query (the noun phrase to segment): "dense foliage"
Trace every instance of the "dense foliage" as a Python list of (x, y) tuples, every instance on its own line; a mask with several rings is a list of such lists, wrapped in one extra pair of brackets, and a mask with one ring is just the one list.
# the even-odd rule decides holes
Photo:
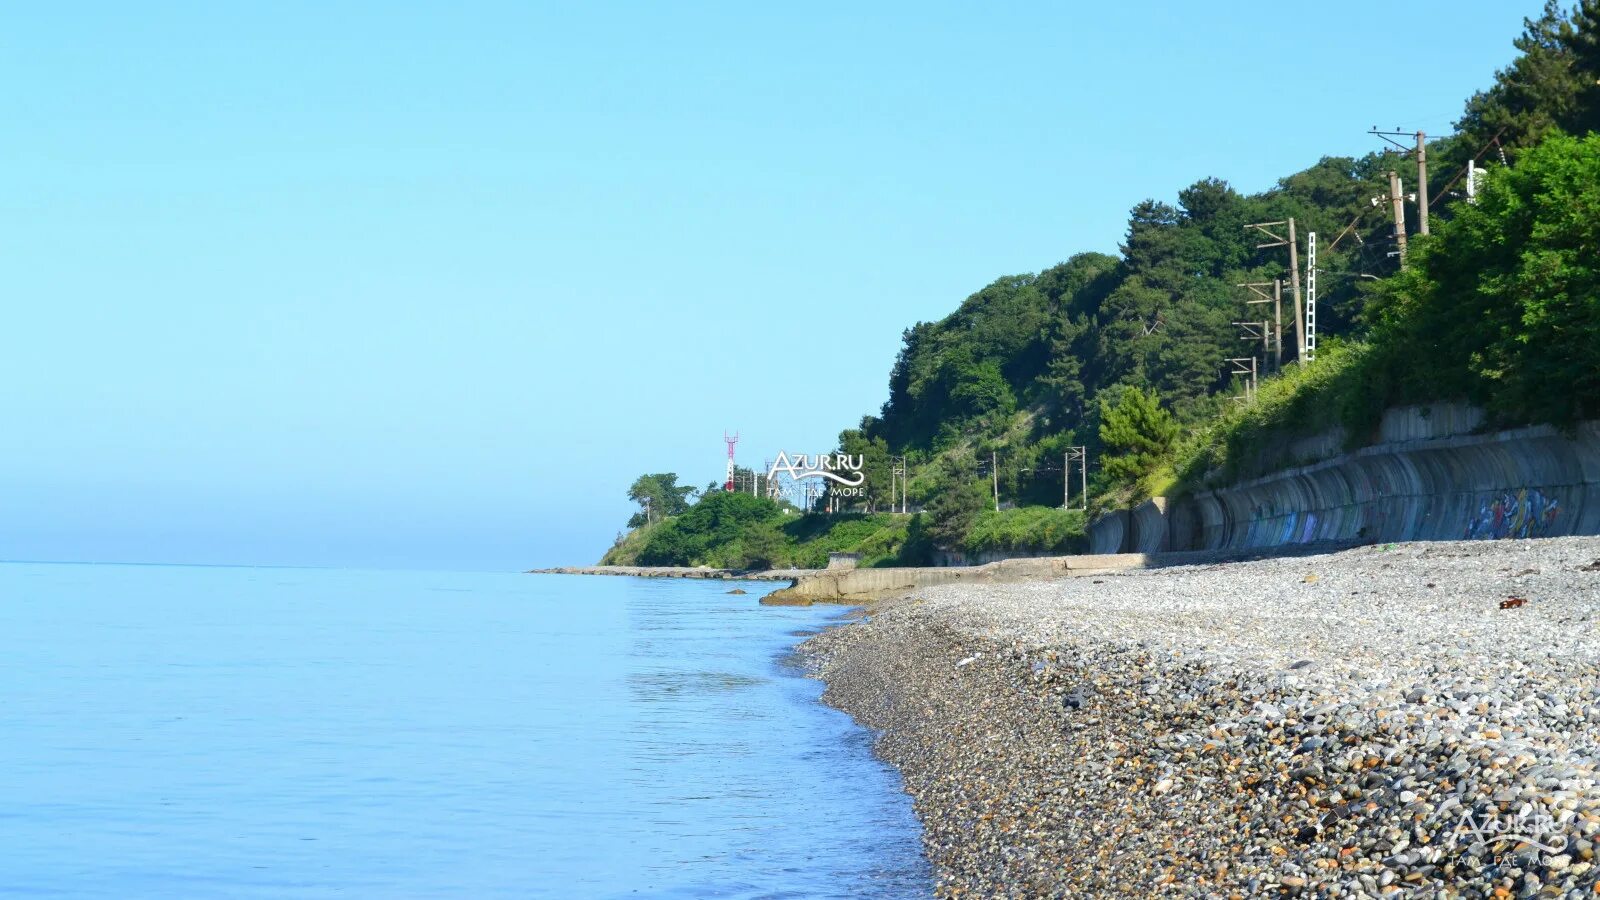
[[(1259, 442), (1313, 425), (1349, 424), (1353, 443), (1368, 438), (1384, 403), (1464, 399), (1486, 405), (1503, 421), (1564, 421), (1594, 413), (1596, 330), (1591, 262), (1597, 256), (1594, 145), (1561, 135), (1600, 126), (1600, 0), (1585, 0), (1569, 12), (1552, 1), (1515, 42), (1521, 55), (1468, 103), (1458, 133), (1428, 142), (1433, 241), (1411, 233), (1409, 265), (1402, 277), (1384, 196), (1390, 169), (1414, 190), (1415, 161), (1384, 150), (1357, 159), (1328, 157), (1257, 195), (1240, 195), (1219, 179), (1201, 179), (1178, 193), (1175, 204), (1150, 199), (1133, 207), (1119, 256), (1083, 253), (1037, 275), (1007, 275), (975, 294), (945, 319), (908, 328), (880, 416), (865, 419), (858, 432), (911, 459), (911, 499), (929, 504), (930, 531), (946, 541), (971, 527), (974, 490), (940, 501), (956, 481), (977, 482), (996, 458), (1002, 497), (1023, 504), (1059, 504), (1067, 471), (1060, 454), (1069, 445), (1086, 445), (1099, 464), (1091, 490), (1105, 503), (1160, 489), (1177, 455), (1191, 466), (1199, 458), (1259, 456)], [(1261, 390), (1254, 409), (1228, 401), (1241, 390), (1224, 360), (1260, 352), (1241, 342), (1235, 322), (1271, 318), (1237, 285), (1286, 277), (1286, 251), (1246, 225), (1295, 217), (1300, 241), (1310, 231), (1319, 234), (1319, 328), (1325, 350), (1314, 368), (1295, 364), (1292, 298), (1286, 278), (1284, 355), (1264, 354)], [(1464, 204), (1461, 177), (1469, 158), (1490, 170), (1478, 204)]]
[[(1066, 451), (1084, 445), (1093, 461), (1089, 490), (1102, 507), (1168, 488), (1175, 472), (1181, 489), (1283, 464), (1268, 451), (1294, 437), (1340, 424), (1352, 446), (1369, 440), (1385, 405), (1463, 399), (1485, 406), (1500, 423), (1572, 421), (1600, 413), (1600, 138), (1582, 136), (1600, 127), (1600, 0), (1583, 0), (1569, 10), (1552, 0), (1515, 42), (1520, 55), (1467, 103), (1456, 133), (1429, 141), (1432, 236), (1412, 235), (1403, 272), (1384, 196), (1391, 169), (1414, 191), (1415, 161), (1383, 150), (1359, 158), (1327, 157), (1256, 195), (1242, 195), (1221, 179), (1201, 178), (1168, 201), (1148, 199), (1133, 207), (1118, 255), (1082, 252), (1040, 273), (1003, 276), (970, 296), (950, 316), (906, 329), (881, 411), (840, 435), (840, 449), (866, 458), (867, 492), (859, 523), (892, 505), (890, 458), (905, 457), (911, 473), (907, 499), (924, 514), (868, 534), (879, 562), (925, 560), (934, 548), (1064, 546), (1052, 535), (1082, 528), (1028, 507), (1061, 507), (1074, 485)], [(712, 503), (701, 519), (686, 513), (652, 531), (638, 556), (664, 560), (817, 560), (795, 529), (776, 506), (728, 526), (711, 514), (726, 502), (710, 491), (695, 508)], [(1319, 234), (1319, 358), (1303, 366), (1296, 356), (1286, 250), (1247, 225), (1295, 218), (1301, 246), (1308, 231)], [(1237, 322), (1271, 319), (1270, 305), (1248, 305), (1241, 284), (1285, 279), (1283, 354), (1242, 342)], [(1263, 377), (1252, 403), (1236, 403), (1242, 386), (1225, 360), (1259, 354)], [(1475, 203), (1463, 202), (1462, 176), (1470, 159), (1489, 169)], [(995, 512), (993, 493), (1024, 509)], [(737, 536), (749, 521), (761, 526), (746, 542)]]
[(1581, 139), (1554, 132), (1542, 143), (1525, 151), (1514, 167), (1494, 170), (1476, 204), (1463, 204), (1456, 216), (1417, 248), (1406, 271), (1386, 285), (1375, 308), (1374, 340), (1405, 359), (1396, 369), (1397, 393), (1407, 397), (1461, 396), (1486, 407), (1502, 422), (1571, 422), (1581, 417), (1600, 415), (1600, 185), (1600, 134)]
[(698, 503), (678, 517), (636, 529), (621, 537), (600, 562), (612, 565), (705, 566), (736, 569), (825, 568), (830, 551), (862, 553), (861, 566), (929, 565), (940, 547), (974, 554), (989, 551), (1020, 552), (1078, 552), (1084, 545), (1084, 520), (1082, 512), (1034, 507), (996, 511), (983, 507), (981, 492), (976, 494), (967, 529), (936, 542), (926, 529), (930, 516), (850, 513), (828, 516), (803, 516), (770, 501), (744, 494), (716, 492), (703, 495)]
[(1144, 484), (1167, 464), (1179, 432), (1179, 427), (1170, 412), (1163, 408), (1155, 394), (1136, 387), (1124, 386), (1113, 403), (1110, 398), (1103, 398), (1099, 435), (1104, 454), (1102, 464), (1107, 477), (1128, 484)]
[(967, 554), (979, 554), (989, 551), (1059, 553), (1080, 553), (1086, 550), (1085, 514), (1081, 511), (1044, 507), (1026, 507), (999, 511), (987, 510), (979, 513), (959, 546)]
[(1369, 441), (1385, 407), (1461, 398), (1486, 408), (1497, 425), (1546, 422), (1564, 425), (1600, 415), (1600, 134), (1580, 139), (1552, 131), (1542, 143), (1525, 151), (1515, 166), (1492, 171), (1477, 203), (1459, 206), (1457, 214), (1414, 248), (1407, 270), (1383, 284), (1372, 302), (1373, 329), (1364, 341), (1331, 345), (1315, 364), (1266, 383), (1255, 403), (1228, 412), (1180, 450), (1184, 481), (1229, 480), (1288, 462), (1262, 455), (1262, 449), (1289, 437), (1341, 425), (1351, 445)]
[(628, 498), (639, 505), (640, 509), (629, 519), (628, 527), (633, 528), (682, 514), (689, 509), (690, 500), (696, 493), (692, 487), (678, 485), (676, 473), (641, 474), (629, 489)]

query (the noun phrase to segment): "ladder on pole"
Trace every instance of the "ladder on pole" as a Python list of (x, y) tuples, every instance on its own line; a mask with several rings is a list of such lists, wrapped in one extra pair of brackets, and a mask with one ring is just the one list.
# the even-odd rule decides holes
[(1317, 244), (1315, 231), (1307, 234), (1307, 260), (1305, 328), (1305, 360), (1310, 361), (1315, 359), (1317, 335), (1316, 303), (1317, 289)]

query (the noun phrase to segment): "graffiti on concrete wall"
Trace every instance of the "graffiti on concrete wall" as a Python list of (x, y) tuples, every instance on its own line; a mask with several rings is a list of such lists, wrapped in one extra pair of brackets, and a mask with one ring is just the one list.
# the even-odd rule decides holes
[(1315, 512), (1280, 511), (1271, 500), (1252, 506), (1248, 530), (1250, 546), (1269, 545), (1310, 542), (1315, 534), (1319, 519)]
[(1559, 513), (1559, 502), (1554, 498), (1548, 498), (1536, 489), (1525, 489), (1514, 492), (1508, 491), (1485, 500), (1468, 524), (1465, 535), (1466, 539), (1493, 539), (1541, 537), (1548, 535)]

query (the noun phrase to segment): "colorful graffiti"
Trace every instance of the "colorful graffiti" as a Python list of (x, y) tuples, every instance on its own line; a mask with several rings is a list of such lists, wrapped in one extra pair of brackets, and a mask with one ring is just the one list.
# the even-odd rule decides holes
[(1540, 491), (1523, 489), (1513, 493), (1509, 491), (1485, 500), (1476, 515), (1468, 522), (1465, 539), (1494, 539), (1544, 537), (1548, 534), (1558, 515), (1559, 505), (1557, 499), (1545, 497)]

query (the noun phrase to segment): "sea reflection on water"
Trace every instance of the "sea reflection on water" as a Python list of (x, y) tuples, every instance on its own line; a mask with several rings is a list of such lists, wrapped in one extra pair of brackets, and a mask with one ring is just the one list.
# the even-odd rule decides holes
[(716, 583), (522, 575), (4, 564), (0, 578), (0, 894), (81, 897), (857, 897), (924, 897), (931, 889), (912, 813), (893, 773), (870, 756), (870, 736), (815, 700), (822, 688), (785, 662), (796, 632), (821, 627), (835, 612), (808, 608), (764, 608)]

